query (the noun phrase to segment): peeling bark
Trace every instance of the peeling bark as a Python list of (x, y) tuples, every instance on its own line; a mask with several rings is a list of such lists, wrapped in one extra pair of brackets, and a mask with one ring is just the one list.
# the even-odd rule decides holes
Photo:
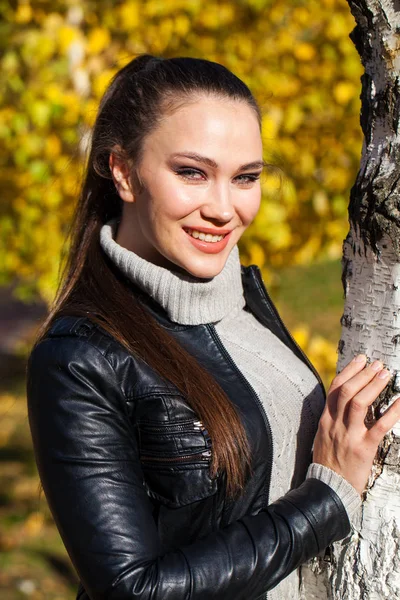
[[(350, 231), (344, 243), (342, 282), (345, 296), (344, 312), (341, 320), (342, 334), (338, 349), (338, 371), (357, 353), (364, 352), (370, 360), (381, 359), (394, 375), (388, 390), (377, 399), (366, 421), (372, 423), (400, 391), (400, 94), (400, 0), (347, 0), (357, 24), (351, 36), (365, 68), (362, 83), (360, 124), (365, 135), (360, 169), (351, 193), (349, 209)], [(319, 557), (302, 568), (302, 599), (307, 600), (379, 600), (400, 598), (400, 422), (385, 439), (379, 450), (367, 488), (361, 512), (349, 538), (331, 547), (330, 562)]]

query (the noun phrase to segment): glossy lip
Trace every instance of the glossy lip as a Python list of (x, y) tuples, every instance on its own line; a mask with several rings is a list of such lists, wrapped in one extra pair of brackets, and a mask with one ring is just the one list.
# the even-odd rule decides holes
[[(227, 232), (222, 240), (218, 242), (209, 242), (203, 241), (199, 239), (194, 238), (184, 229), (185, 234), (194, 247), (205, 253), (210, 254), (216, 254), (222, 251), (227, 245), (230, 239), (230, 235), (232, 231)], [(215, 230), (202, 228), (203, 229), (195, 229), (199, 231), (206, 233), (211, 233), (214, 235), (222, 235), (224, 231), (220, 231), (215, 234)]]

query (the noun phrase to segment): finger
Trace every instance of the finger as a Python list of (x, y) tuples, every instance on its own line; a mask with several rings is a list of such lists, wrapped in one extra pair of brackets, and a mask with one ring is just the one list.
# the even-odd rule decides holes
[(349, 429), (360, 427), (365, 427), (364, 422), (368, 408), (379, 396), (388, 384), (391, 374), (387, 369), (383, 369), (376, 374), (373, 378), (361, 391), (354, 395), (352, 399), (347, 402), (345, 411), (344, 420)]
[(332, 381), (327, 394), (327, 399), (325, 408), (325, 412), (329, 414), (331, 418), (336, 418), (337, 414), (337, 408), (338, 394), (342, 385), (352, 378), (355, 375), (364, 369), (367, 358), (365, 354), (359, 354), (352, 359), (335, 377)]
[(377, 446), (381, 442), (383, 438), (396, 424), (400, 419), (400, 398), (398, 398), (384, 413), (371, 428), (366, 434), (366, 438)]
[(379, 361), (375, 361), (366, 367), (361, 371), (357, 373), (350, 379), (344, 382), (338, 391), (337, 404), (336, 410), (339, 417), (344, 418), (344, 414), (347, 409), (348, 402), (353, 399), (355, 395), (359, 393), (363, 388), (371, 382), (374, 378), (383, 368), (383, 364)]
[(365, 354), (359, 354), (352, 359), (335, 377), (333, 380), (329, 391), (336, 389), (342, 385), (356, 374), (362, 370), (365, 366), (367, 358)]

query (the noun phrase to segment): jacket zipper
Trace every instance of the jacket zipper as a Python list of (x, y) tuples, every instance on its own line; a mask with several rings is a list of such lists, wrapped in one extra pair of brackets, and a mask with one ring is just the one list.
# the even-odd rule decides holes
[(304, 360), (311, 370), (315, 376), (322, 387), (323, 393), (326, 400), (326, 394), (323, 382), (319, 374), (304, 352), (286, 327), (279, 314), (267, 290), (266, 289), (262, 278), (260, 269), (256, 265), (254, 267), (258, 276), (259, 283), (261, 284), (261, 290), (274, 314), (278, 322), (286, 335), (289, 339), (300, 352), (304, 359)]
[(194, 430), (201, 431), (206, 431), (205, 427), (201, 421), (190, 421), (183, 424), (175, 424), (163, 425), (159, 426), (145, 423), (139, 423), (139, 429), (142, 429), (144, 431), (159, 433), (189, 432)]
[[(256, 401), (258, 405), (265, 424), (266, 429), (271, 443), (271, 453), (268, 462), (268, 475), (267, 479), (268, 483), (266, 486), (266, 499), (268, 505), (272, 470), (273, 442), (271, 427), (268, 418), (261, 401), (253, 387), (250, 383), (244, 376), (236, 364), (223, 344), (216, 330), (214, 325), (208, 323), (207, 327), (210, 332), (212, 337), (227, 361), (235, 370), (238, 374), (240, 378), (249, 390)], [(266, 593), (262, 596), (263, 600), (267, 600), (268, 594)]]
[(166, 462), (170, 463), (179, 462), (188, 462), (209, 461), (211, 457), (211, 450), (206, 450), (200, 453), (199, 453), (173, 457), (167, 457), (152, 455), (141, 455), (140, 458), (141, 460), (149, 462)]
[(139, 428), (143, 431), (165, 434), (166, 433), (182, 433), (194, 431), (200, 431), (204, 438), (207, 448), (210, 448), (212, 444), (211, 438), (208, 431), (201, 420), (195, 421), (190, 421), (185, 424), (175, 424), (160, 426), (155, 426), (144, 423), (139, 424)]
[(141, 460), (148, 462), (165, 462), (172, 463), (200, 461), (209, 461), (211, 457), (211, 439), (205, 426), (200, 420), (195, 421), (191, 421), (185, 424), (180, 425), (178, 424), (174, 425), (156, 426), (145, 424), (140, 425), (144, 430), (164, 433), (167, 431), (168, 433), (179, 432), (201, 431), (205, 440), (207, 450), (198, 453), (172, 457), (168, 457), (148, 454), (148, 455), (140, 455)]

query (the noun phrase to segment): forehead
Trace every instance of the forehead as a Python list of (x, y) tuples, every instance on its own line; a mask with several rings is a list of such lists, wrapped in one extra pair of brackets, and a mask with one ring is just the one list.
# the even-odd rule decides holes
[(215, 97), (205, 96), (186, 103), (180, 103), (179, 107), (171, 112), (166, 113), (159, 124), (147, 137), (144, 142), (144, 152), (152, 153), (159, 156), (191, 150), (200, 154), (210, 155), (213, 159), (222, 158), (234, 154), (240, 157), (241, 162), (247, 160), (252, 161), (261, 158), (262, 150), (261, 134), (257, 115), (253, 108), (243, 101)]

